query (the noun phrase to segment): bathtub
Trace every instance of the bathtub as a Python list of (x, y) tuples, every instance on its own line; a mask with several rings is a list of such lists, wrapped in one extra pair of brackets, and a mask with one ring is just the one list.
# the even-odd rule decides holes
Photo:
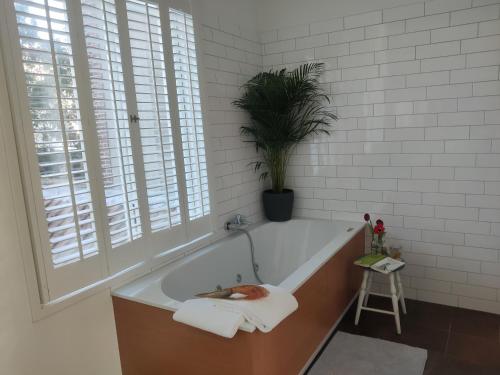
[(351, 264), (364, 251), (364, 223), (357, 222), (295, 219), (285, 223), (266, 222), (249, 228), (255, 247), (255, 260), (259, 267), (259, 276), (264, 282), (285, 288), (295, 295), (299, 302), (299, 309), (267, 335), (257, 331), (246, 322), (233, 339), (226, 339), (173, 321), (171, 317), (182, 302), (198, 293), (232, 285), (257, 283), (252, 268), (249, 240), (243, 233), (233, 233), (226, 238), (113, 291), (113, 301), (123, 375), (170, 374), (256, 374), (289, 375), (303, 372), (354, 297), (360, 282), (360, 271)]

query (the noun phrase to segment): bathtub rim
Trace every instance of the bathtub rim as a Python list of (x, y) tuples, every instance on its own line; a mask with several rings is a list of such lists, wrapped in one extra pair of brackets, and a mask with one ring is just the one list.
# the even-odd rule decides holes
[[(180, 259), (178, 259), (155, 270), (150, 273), (132, 281), (111, 291), (112, 296), (175, 312), (180, 306), (183, 303), (168, 296), (163, 292), (162, 285), (163, 280), (168, 274), (199, 257), (208, 253), (214, 249), (220, 242), (230, 240), (243, 234), (230, 234)], [(348, 228), (353, 228), (349, 231), (343, 232), (344, 236), (336, 236), (325, 245), (315, 254), (286, 277), (279, 285), (281, 287), (293, 293), (303, 285), (317, 271), (332, 257), (361, 231), (365, 229), (365, 223), (356, 221), (316, 219), (300, 217), (295, 217), (291, 220), (303, 220), (339, 223)], [(255, 228), (272, 222), (265, 220), (249, 226), (250, 233)], [(253, 331), (256, 327), (239, 327), (248, 330)]]

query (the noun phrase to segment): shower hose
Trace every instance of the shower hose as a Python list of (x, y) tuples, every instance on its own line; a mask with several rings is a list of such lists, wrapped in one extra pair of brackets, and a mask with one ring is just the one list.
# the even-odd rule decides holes
[(250, 234), (247, 230), (242, 228), (238, 228), (237, 230), (242, 232), (245, 233), (249, 240), (250, 246), (251, 259), (253, 272), (255, 277), (260, 284), (263, 284), (263, 282), (259, 276), (258, 271), (258, 266), (255, 260), (254, 249), (255, 251), (253, 240)]

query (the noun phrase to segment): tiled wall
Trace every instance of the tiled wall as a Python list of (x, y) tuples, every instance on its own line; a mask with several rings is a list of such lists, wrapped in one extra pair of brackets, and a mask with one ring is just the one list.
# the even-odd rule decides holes
[(439, 0), (332, 19), (324, 22), (300, 25), (262, 33), (264, 68), (292, 66), (308, 61), (323, 61), (328, 69), (322, 81), (336, 104), (332, 107), (340, 117), (331, 136), (318, 138), (308, 144), (300, 146), (292, 161), (289, 183), (297, 192), (297, 214), (314, 217), (360, 220), (365, 211), (385, 219), (393, 243), (402, 246), (408, 265), (404, 271), (407, 296), (411, 298), (500, 313), (500, 87), (499, 76), (500, 54), (500, 1), (482, 0)]
[(232, 101), (239, 97), (241, 85), (262, 69), (262, 49), (256, 32), (232, 23), (228, 20), (216, 17), (210, 21), (205, 22), (202, 28), (202, 50), (204, 54), (202, 63), (204, 70), (204, 80), (206, 84), (207, 104), (208, 139), (211, 145), (212, 157), (214, 164), (216, 208), (219, 228), (234, 214), (239, 213), (249, 217), (250, 221), (254, 222), (261, 219), (261, 211), (260, 196), (262, 189), (262, 183), (250, 164), (256, 157), (255, 149), (249, 144), (242, 142), (240, 135), (240, 128), (247, 120), (245, 116), (232, 105)]

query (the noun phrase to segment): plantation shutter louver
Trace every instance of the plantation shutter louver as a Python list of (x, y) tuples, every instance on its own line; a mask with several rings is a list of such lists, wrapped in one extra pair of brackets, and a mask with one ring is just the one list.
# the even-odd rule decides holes
[(189, 13), (189, 2), (181, 0), (9, 0), (0, 5), (0, 40), (8, 52), (7, 76), (28, 216), (42, 304), (54, 303), (129, 271), (146, 269), (193, 246), (197, 240), (211, 233), (212, 228), (207, 167), (193, 18)]
[(134, 165), (133, 160), (124, 82), (118, 32), (116, 9), (114, 0), (82, 0), (83, 21), (90, 76), (92, 96), (99, 144), (99, 150), (107, 211), (107, 216), (112, 248), (125, 244), (140, 237), (142, 233)]
[(46, 219), (48, 226), (53, 266), (57, 266), (93, 255), (98, 252), (93, 207), (91, 200), (85, 149), (81, 122), (67, 15), (64, 1), (51, 1), (50, 7), (45, 0), (17, 1), (15, 5), (30, 110), (32, 118), (33, 134), (38, 161)]
[(164, 54), (159, 7), (156, 3), (134, 0), (127, 0), (126, 3), (134, 83), (140, 128), (150, 220), (152, 233), (182, 224), (181, 213), (171, 123)]
[[(93, 201), (91, 191), (83, 127), (81, 119), (79, 97), (76, 85), (76, 78), (66, 0), (18, 0), (13, 2), (21, 56), (27, 104), (30, 113), (32, 150), (37, 169), (31, 164), (30, 169), (37, 178), (34, 183), (39, 187), (37, 203), (37, 221), (41, 227), (38, 231), (43, 238), (43, 261), (51, 295), (56, 297), (97, 280), (103, 276), (100, 264), (100, 247), (98, 243)], [(73, 275), (73, 279), (66, 282), (68, 275)]]
[(187, 194), (189, 219), (193, 220), (208, 215), (210, 211), (209, 193), (205, 147), (199, 82), (194, 29), (192, 16), (182, 11), (170, 8), (169, 13), (175, 76), (176, 82), (178, 108), (181, 132)]

